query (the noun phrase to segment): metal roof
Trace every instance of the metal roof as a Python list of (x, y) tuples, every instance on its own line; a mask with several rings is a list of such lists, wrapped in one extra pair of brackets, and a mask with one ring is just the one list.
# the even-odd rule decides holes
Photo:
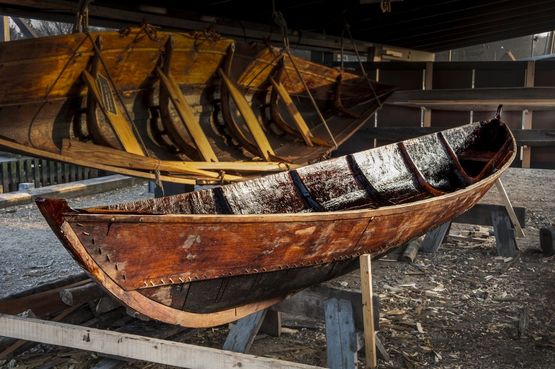
[[(392, 45), (435, 52), (547, 31), (555, 30), (555, 1), (549, 0), (524, 1), (518, 0), (392, 0), (390, 13), (383, 13), (380, 7), (380, 0), (275, 0), (275, 8), (282, 12), (293, 35), (292, 41), (306, 39), (335, 40), (335, 48), (347, 22), (350, 26), (354, 38), (361, 41)], [(174, 29), (203, 29), (214, 22), (217, 31), (224, 34), (262, 39), (265, 34), (275, 38), (279, 31), (272, 18), (272, 0), (204, 0), (200, 1), (156, 0), (96, 0), (90, 6), (91, 24), (112, 25), (137, 22), (144, 19), (150, 23)], [(78, 0), (0, 0), (0, 12), (9, 15), (16, 15), (55, 20), (71, 20)], [(252, 37), (254, 31), (258, 36)]]

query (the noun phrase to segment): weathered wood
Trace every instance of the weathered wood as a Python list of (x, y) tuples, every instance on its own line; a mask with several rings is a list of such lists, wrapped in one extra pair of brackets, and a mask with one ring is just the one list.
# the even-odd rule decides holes
[(435, 228), (427, 232), (421, 244), (420, 251), (424, 253), (433, 253), (437, 251), (445, 238), (449, 232), (451, 224), (451, 222), (446, 222)]
[(540, 240), (540, 246), (542, 250), (544, 256), (549, 257), (555, 255), (555, 226), (550, 226), (548, 227), (542, 227), (539, 232)]
[(282, 329), (282, 321), (281, 312), (271, 308), (267, 310), (266, 315), (259, 330), (260, 333), (263, 333), (273, 337), (280, 337)]
[(422, 241), (422, 237), (418, 237), (418, 238), (412, 240), (408, 243), (406, 244), (405, 248), (401, 254), (399, 258), (400, 261), (408, 262), (412, 263), (416, 259), (418, 252), (420, 249)]
[(7, 315), (0, 315), (0, 335), (10, 337), (106, 354), (121, 357), (168, 365), (193, 369), (209, 368), (214, 369), (226, 369), (236, 367), (244, 369), (266, 369), (289, 368), (309, 369), (317, 367), (307, 365), (238, 353), (151, 338), (147, 338), (135, 335), (89, 328), (85, 328), (68, 324), (21, 318)]
[(121, 304), (109, 296), (102, 296), (98, 301), (98, 302), (95, 307), (95, 314), (98, 315), (103, 314), (118, 308), (121, 307)]
[(91, 282), (86, 284), (62, 289), (60, 292), (60, 298), (66, 305), (71, 306), (76, 306), (84, 303), (89, 302), (96, 300), (105, 295), (105, 293), (96, 282)]
[[(433, 133), (440, 131), (445, 128), (439, 127), (369, 127), (364, 130), (365, 135), (369, 138), (374, 139), (378, 139), (388, 141), (398, 141)], [(555, 129), (529, 129), (525, 130), (521, 129), (511, 129), (518, 145), (525, 145), (533, 147), (547, 147), (555, 145)]]
[[(527, 61), (527, 66), (525, 74), (525, 87), (533, 87), (535, 80), (535, 61)], [(521, 148), (522, 152), (522, 168), (530, 168), (531, 160), (531, 148), (526, 145)], [(522, 129), (532, 129), (533, 112), (530, 110), (524, 110), (522, 120)]]
[(508, 215), (506, 209), (502, 208), (500, 209), (496, 209), (491, 212), (491, 216), (496, 242), (497, 255), (505, 257), (513, 257), (517, 255), (517, 247), (514, 228)]
[(374, 316), (373, 307), (373, 300), (372, 298), (373, 294), (371, 260), (371, 255), (365, 254), (360, 256), (361, 293), (362, 293), (363, 314), (366, 363), (367, 368), (377, 368), (377, 360), (375, 338)]
[(224, 350), (243, 353), (247, 353), (249, 350), (258, 332), (267, 313), (267, 309), (264, 309), (240, 319), (234, 324), (232, 326), (223, 346)]
[(448, 89), (424, 90), (401, 90), (393, 93), (386, 103), (392, 105), (412, 107), (426, 107), (440, 110), (485, 111), (495, 111), (498, 105), (502, 103), (504, 111), (541, 110), (550, 110), (555, 108), (555, 88), (551, 87), (508, 87), (503, 88)]
[(510, 218), (516, 233), (516, 237), (520, 237), (521, 238), (525, 236), (525, 235), (519, 222), (519, 220), (512, 205), (508, 195), (506, 191), (500, 178), (496, 182), (496, 187), (503, 203), (508, 214)]
[[(505, 207), (500, 205), (484, 204), (477, 204), (469, 210), (456, 218), (452, 221), (455, 223), (471, 224), (487, 226), (492, 226), (491, 213), (494, 211), (505, 210)], [(523, 228), (525, 225), (525, 219), (526, 209), (522, 207), (514, 207), (515, 213), (520, 224)]]
[(357, 360), (357, 337), (354, 324), (351, 302), (347, 300), (340, 300), (333, 298), (325, 301), (325, 318), (327, 349), (327, 366), (331, 369), (355, 369)]
[[(362, 294), (358, 291), (348, 290), (323, 286), (320, 285), (307, 288), (289, 297), (277, 305), (272, 309), (288, 314), (320, 320), (325, 320), (324, 307), (324, 302), (329, 299), (334, 298), (341, 300), (347, 300), (351, 302), (353, 309), (354, 319), (355, 325), (358, 331), (363, 331), (364, 327), (363, 321), (362, 302)], [(378, 295), (373, 295), (374, 315), (374, 323), (375, 327), (379, 327), (379, 299)]]

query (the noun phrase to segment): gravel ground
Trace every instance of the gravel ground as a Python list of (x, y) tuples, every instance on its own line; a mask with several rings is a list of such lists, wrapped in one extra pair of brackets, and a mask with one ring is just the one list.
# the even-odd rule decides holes
[[(555, 257), (544, 258), (539, 251), (538, 228), (555, 222), (555, 171), (511, 169), (502, 178), (514, 206), (524, 206), (527, 210), (526, 238), (519, 240), (520, 255), (515, 258), (500, 258), (495, 255), (495, 241), (490, 228), (457, 224), (452, 227), (450, 235), (437, 253), (430, 255), (420, 254), (413, 265), (396, 261), (391, 255), (373, 264), (374, 288), (380, 297), (380, 338), (391, 356), (391, 362), (378, 361), (381, 368), (520, 368), (555, 369)], [(3, 286), (2, 293), (23, 289), (79, 271), (55, 238), (33, 205), (0, 211), (0, 229), (8, 235), (1, 240), (6, 262), (0, 268)], [(315, 365), (325, 366), (325, 331), (322, 322), (304, 322), (285, 316), (286, 329), (280, 338), (258, 335), (250, 353)], [(12, 367), (37, 368), (51, 361), (53, 356), (64, 359), (58, 368), (88, 368), (99, 359), (91, 353), (57, 348), (45, 356), (41, 351), (21, 356), (9, 363)], [(74, 200), (71, 205), (82, 206), (128, 201), (148, 196), (144, 185)], [(176, 339), (180, 341), (214, 347), (221, 347), (228, 331), (225, 327), (206, 330), (195, 330)], [(328, 282), (341, 288), (359, 289), (358, 272)], [(163, 368), (155, 364), (136, 363), (125, 365), (129, 368)], [(490, 203), (501, 203), (494, 188), (483, 201)], [(363, 368), (364, 354), (359, 352), (359, 366)]]
[[(75, 263), (68, 253), (62, 246), (34, 204), (17, 206), (0, 209), (0, 248), (1, 252), (0, 275), (0, 298), (39, 285), (60, 279), (62, 277), (81, 272), (81, 268)], [(69, 202), (72, 207), (85, 207), (125, 202), (152, 197), (145, 183), (104, 193), (70, 199)]]

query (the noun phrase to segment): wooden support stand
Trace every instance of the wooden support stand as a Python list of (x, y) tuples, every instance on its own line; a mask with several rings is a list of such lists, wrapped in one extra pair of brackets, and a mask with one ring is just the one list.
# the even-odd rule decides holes
[[(357, 353), (363, 346), (365, 348), (367, 368), (377, 368), (376, 354), (379, 350), (382, 357), (389, 361), (389, 356), (376, 335), (375, 330), (379, 325), (379, 304), (377, 298), (372, 292), (371, 264), (370, 255), (362, 255), (360, 258), (361, 292), (351, 291), (320, 286), (315, 286), (304, 290), (288, 298), (281, 303), (269, 309), (258, 312), (243, 318), (233, 325), (224, 344), (223, 349), (236, 352), (247, 353), (255, 337), (259, 331), (269, 332), (274, 335), (279, 335), (281, 320), (280, 312), (321, 320), (325, 320), (327, 343), (327, 366), (332, 369), (356, 369)], [(358, 332), (363, 332), (364, 345), (359, 344)]]
[[(455, 223), (474, 224), (488, 226), (493, 226), (496, 240), (496, 248), (498, 256), (510, 257), (514, 257), (517, 253), (516, 235), (512, 220), (505, 206), (482, 204), (478, 204), (466, 212), (452, 221)], [(448, 234), (452, 222), (447, 222), (429, 231), (424, 238), (421, 247), (421, 251), (427, 253), (432, 253), (438, 250), (442, 242)], [(520, 207), (511, 208), (514, 213), (514, 217), (519, 227), (525, 226), (525, 209)]]

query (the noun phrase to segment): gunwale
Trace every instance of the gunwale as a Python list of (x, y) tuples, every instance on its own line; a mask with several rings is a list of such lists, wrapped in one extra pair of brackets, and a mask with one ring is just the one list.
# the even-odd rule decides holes
[[(497, 180), (505, 170), (509, 167), (516, 156), (517, 148), (515, 138), (511, 131), (507, 128), (512, 144), (512, 154), (496, 172), (479, 181), (464, 188), (442, 195), (402, 204), (385, 206), (375, 209), (361, 209), (306, 213), (255, 214), (156, 214), (152, 215), (146, 214), (129, 214), (119, 210), (112, 210), (97, 208), (80, 209), (90, 213), (65, 213), (66, 217), (82, 222), (100, 220), (107, 220), (111, 222), (132, 223), (165, 223), (169, 221), (177, 223), (198, 223), (209, 222), (226, 223), (249, 222), (254, 223), (277, 222), (290, 222), (301, 221), (305, 222), (340, 219), (349, 220), (347, 219), (369, 218), (403, 213), (421, 205), (432, 205), (438, 202), (464, 195)], [(413, 138), (402, 142), (413, 142), (419, 138)], [(419, 137), (426, 137), (438, 134), (433, 133)], [(390, 144), (381, 147), (396, 145)]]

